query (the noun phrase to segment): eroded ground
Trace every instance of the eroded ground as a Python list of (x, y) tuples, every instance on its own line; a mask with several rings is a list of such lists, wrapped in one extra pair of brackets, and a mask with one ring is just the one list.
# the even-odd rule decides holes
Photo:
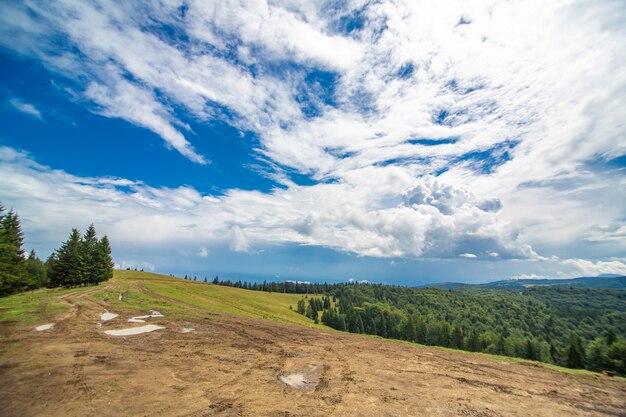
[[(154, 317), (148, 319), (149, 324), (165, 327), (154, 332), (124, 337), (107, 336), (103, 331), (131, 327), (125, 314), (103, 322), (100, 317), (108, 306), (85, 298), (72, 305), (70, 312), (47, 331), (10, 325), (0, 327), (3, 345), (0, 355), (0, 414), (8, 416), (367, 416), (563, 416), (626, 415), (626, 382), (602, 376), (568, 374), (531, 365), (488, 361), (481, 356), (413, 346), (354, 335), (299, 327), (223, 314), (207, 314), (205, 318), (189, 320)], [(283, 381), (295, 382), (296, 389)]]

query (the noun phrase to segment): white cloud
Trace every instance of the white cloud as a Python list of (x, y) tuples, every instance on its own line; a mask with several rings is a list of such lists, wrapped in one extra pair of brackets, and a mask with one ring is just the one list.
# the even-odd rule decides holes
[(512, 277), (512, 279), (542, 279), (546, 278), (545, 276), (536, 274), (523, 274), (519, 275)]
[(626, 275), (626, 263), (622, 260), (598, 261), (593, 261), (582, 259), (568, 259), (561, 261), (564, 265), (573, 267), (576, 272), (585, 276), (594, 276), (604, 274), (613, 274)]
[(205, 158), (197, 153), (185, 138), (168, 120), (169, 115), (163, 106), (157, 102), (151, 92), (143, 90), (124, 80), (118, 79), (112, 90), (108, 87), (97, 83), (90, 83), (85, 92), (85, 97), (89, 98), (100, 107), (99, 113), (109, 117), (118, 117), (124, 119), (153, 131), (163, 138), (169, 145), (191, 160), (202, 164), (206, 163)]
[(232, 238), (231, 249), (237, 252), (249, 252), (250, 246), (248, 240), (244, 232), (239, 226), (235, 226), (232, 230)]
[[(625, 154), (626, 62), (626, 10), (616, 2), (495, 2), (451, 1), (444, 8), (421, 2), (347, 2), (344, 8), (312, 2), (187, 2), (182, 13), (178, 2), (162, 2), (147, 6), (101, 0), (80, 3), (46, 2), (0, 5), (0, 43), (6, 48), (41, 60), (53, 71), (66, 74), (79, 99), (104, 116), (121, 118), (155, 132), (170, 146), (194, 162), (202, 163), (212, 156), (198, 154), (191, 140), (206, 140), (189, 134), (185, 120), (201, 123), (217, 119), (259, 135), (259, 153), (275, 171), (267, 174), (288, 188), (267, 193), (231, 190), (219, 197), (202, 195), (189, 187), (165, 189), (128, 181), (132, 193), (122, 192), (111, 179), (84, 179), (39, 166), (21, 155), (2, 167), (8, 184), (0, 197), (17, 199), (34, 196), (28, 209), (36, 216), (48, 209), (48, 220), (60, 220), (55, 199), (46, 196), (44, 184), (54, 184), (63, 202), (80, 220), (95, 207), (120, 240), (148, 245), (174, 241), (198, 245), (220, 242), (244, 253), (258, 244), (287, 242), (328, 247), (360, 255), (387, 257), (463, 257), (469, 255), (494, 261), (513, 258), (539, 259), (532, 247), (540, 247), (549, 255), (564, 248), (583, 258), (587, 248), (601, 246), (606, 258), (625, 251), (623, 191), (626, 185), (623, 169), (601, 170), (589, 165)], [(334, 76), (330, 94), (306, 81), (306, 73), (313, 70), (332, 71)], [(363, 27), (347, 35), (336, 28), (358, 6), (362, 6)], [(317, 117), (305, 117), (296, 98), (304, 91), (319, 111)], [(296, 170), (322, 182), (305, 188), (289, 180), (289, 170)], [(599, 263), (569, 263), (564, 266), (590, 272), (620, 266)], [(164, 24), (183, 36), (173, 38), (145, 28)], [(72, 47), (60, 54), (54, 41), (60, 34)], [(155, 232), (149, 239), (139, 231), (147, 227)], [(462, 16), (471, 24), (457, 25)]]
[(149, 262), (145, 262), (129, 260), (122, 260), (113, 266), (117, 269), (125, 269), (129, 268), (153, 272), (155, 271), (155, 265)]
[(41, 112), (34, 104), (28, 103), (16, 97), (14, 97), (9, 100), (9, 104), (15, 109), (23, 113), (40, 120), (44, 122), (44, 119)]
[(463, 253), (459, 255), (461, 257), (471, 259), (477, 258), (477, 255), (470, 253)]
[[(7, 180), (0, 194), (0, 199), (13, 202), (25, 218), (33, 218), (31, 227), (53, 234), (64, 233), (72, 224), (93, 222), (106, 226), (112, 238), (134, 245), (152, 246), (203, 243), (209, 240), (214, 244), (228, 242), (235, 252), (248, 252), (253, 245), (284, 243), (324, 246), (361, 255), (384, 257), (453, 257), (469, 248), (482, 248), (483, 252), (494, 249), (508, 257), (523, 258), (535, 256), (530, 248), (517, 241), (506, 225), (498, 220), (495, 213), (480, 209), (480, 201), (465, 190), (451, 190), (451, 195), (464, 195), (463, 199), (451, 200), (443, 211), (431, 204), (407, 198), (418, 183), (420, 190), (438, 190), (443, 188), (436, 179), (405, 179), (412, 187), (401, 184), (394, 168), (377, 168), (374, 173), (377, 179), (367, 185), (325, 184), (289, 189), (276, 189), (270, 195), (254, 191), (233, 190), (224, 196), (207, 198), (190, 187), (166, 188), (153, 188), (137, 182), (116, 178), (80, 178), (39, 165), (24, 154), (9, 148), (0, 148), (0, 174)], [(327, 204), (314, 205), (319, 200)]]
[(204, 246), (202, 246), (197, 253), (197, 256), (202, 257), (207, 257), (210, 251)]

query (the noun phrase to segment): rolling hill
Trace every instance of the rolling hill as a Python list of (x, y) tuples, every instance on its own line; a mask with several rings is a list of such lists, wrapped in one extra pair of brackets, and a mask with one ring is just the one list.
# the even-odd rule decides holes
[(471, 287), (511, 290), (521, 290), (525, 288), (536, 286), (561, 286), (581, 288), (618, 289), (626, 289), (626, 276), (621, 276), (617, 277), (583, 277), (568, 279), (517, 279), (503, 280), (480, 284), (471, 284), (452, 282), (425, 284), (419, 287), (426, 287), (456, 290)]
[[(0, 298), (0, 375), (4, 384), (0, 394), (0, 407), (5, 415), (26, 416), (120, 416), (296, 416), (463, 415), (486, 416), (519, 415), (620, 415), (626, 406), (626, 382), (621, 378), (612, 378), (586, 371), (564, 369), (531, 361), (438, 348), (335, 331), (316, 324), (294, 310), (302, 295), (267, 293), (194, 282), (160, 275), (131, 271), (116, 271), (114, 278), (103, 285), (71, 289), (47, 289)], [(130, 328), (152, 330), (130, 336), (113, 336)]]

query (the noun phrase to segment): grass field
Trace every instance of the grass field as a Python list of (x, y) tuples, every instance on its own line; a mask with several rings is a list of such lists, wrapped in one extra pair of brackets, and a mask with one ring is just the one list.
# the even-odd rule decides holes
[(47, 318), (53, 317), (68, 310), (68, 306), (63, 303), (59, 297), (82, 291), (82, 289), (39, 289), (41, 290), (31, 291), (2, 298), (0, 298), (0, 322), (13, 322), (25, 325), (31, 325)]
[(78, 297), (87, 297), (107, 305), (109, 310), (119, 313), (137, 313), (149, 310), (157, 310), (173, 318), (201, 318), (208, 312), (221, 312), (309, 327), (328, 328), (320, 324), (315, 324), (295, 311), (297, 301), (303, 296), (294, 294), (271, 293), (247, 290), (184, 280), (163, 275), (136, 271), (115, 271), (113, 279), (101, 286), (69, 289), (43, 289), (0, 299), (0, 322), (12, 321), (20, 324), (29, 325), (51, 319), (56, 315), (67, 311), (68, 307)]

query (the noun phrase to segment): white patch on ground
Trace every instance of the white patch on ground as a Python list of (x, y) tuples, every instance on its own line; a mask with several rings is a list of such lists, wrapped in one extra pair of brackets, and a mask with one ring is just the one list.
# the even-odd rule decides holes
[(182, 328), (180, 332), (181, 333), (190, 333), (195, 331), (195, 329), (191, 328)]
[(118, 297), (118, 300), (121, 301), (122, 301), (123, 297), (121, 293)]
[(151, 310), (149, 313), (149, 315), (137, 316), (128, 319), (128, 322), (135, 323), (144, 323), (145, 319), (152, 318), (160, 318), (165, 317), (164, 315), (157, 311)]
[(278, 380), (292, 388), (310, 391), (314, 391), (318, 385), (322, 376), (323, 368), (321, 365), (308, 364), (308, 370), (304, 371), (285, 373), (278, 376)]
[(154, 325), (146, 325), (144, 326), (124, 329), (114, 330), (108, 330), (103, 333), (113, 336), (127, 336), (140, 334), (150, 332), (164, 328), (165, 327)]
[(117, 314), (108, 312), (107, 310), (105, 313), (101, 314), (101, 316), (100, 316), (102, 321), (108, 321), (113, 319), (117, 317), (119, 315)]
[(53, 323), (49, 323), (49, 324), (40, 325), (35, 328), (36, 331), (43, 331), (51, 329), (54, 325)]
[(304, 373), (293, 373), (279, 376), (279, 380), (293, 388), (301, 389), (306, 387), (308, 382)]

